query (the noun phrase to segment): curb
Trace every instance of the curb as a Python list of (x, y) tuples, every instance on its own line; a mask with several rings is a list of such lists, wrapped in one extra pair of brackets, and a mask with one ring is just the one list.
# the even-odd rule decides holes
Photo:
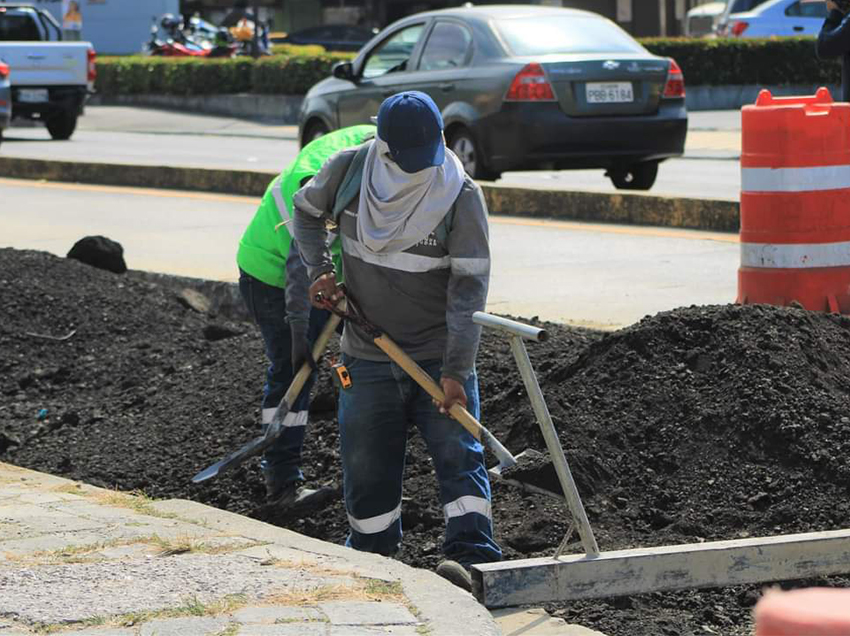
[[(739, 228), (739, 203), (735, 201), (685, 198), (632, 193), (625, 194), (528, 188), (482, 183), (482, 188), (491, 214), (626, 224), (651, 225), (675, 228), (728, 232), (737, 232)], [(248, 196), (262, 196), (270, 181), (278, 174), (273, 172), (212, 169), (163, 166), (93, 163), (0, 157), (0, 173), (1, 177), (133, 187), (201, 191)]]
[[(297, 124), (304, 95), (297, 95), (241, 93), (237, 94), (218, 94), (199, 96), (186, 96), (162, 94), (93, 95), (88, 103), (92, 105), (116, 105), (161, 108), (234, 117), (270, 120), (285, 124)], [(786, 85), (782, 86), (738, 85), (686, 85), (686, 109), (692, 112), (711, 110), (739, 109), (743, 106), (753, 104), (761, 90), (767, 88), (774, 96), (811, 95), (817, 91), (818, 85)], [(841, 98), (840, 86), (830, 85), (829, 89), (836, 100)]]

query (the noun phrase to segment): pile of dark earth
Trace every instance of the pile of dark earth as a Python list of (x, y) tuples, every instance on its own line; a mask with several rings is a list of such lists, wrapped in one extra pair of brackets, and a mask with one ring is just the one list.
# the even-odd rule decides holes
[[(546, 323), (551, 340), (528, 347), (601, 548), (607, 550), (850, 527), (848, 492), (850, 437), (850, 318), (761, 306), (688, 307), (650, 317), (611, 335)], [(258, 435), (259, 401), (265, 364), (260, 338), (254, 326), (195, 311), (179, 302), (175, 292), (134, 272), (118, 275), (43, 253), (0, 249), (0, 460), (105, 487), (142, 491), (153, 498), (184, 497), (259, 518), (314, 537), (341, 543), (348, 527), (340, 500), (303, 515), (283, 515), (266, 508), (256, 460), (199, 486), (189, 481), (197, 471)], [(759, 585), (547, 605), (555, 615), (616, 636), (749, 633)], [(545, 448), (507, 343), (500, 336), (484, 334), (479, 360), (484, 423), (513, 451)], [(567, 513), (559, 502), (494, 483), (493, 508), (497, 537), (509, 559), (552, 554), (568, 527)], [(403, 562), (431, 568), (439, 561), (444, 522), (431, 463), (415, 431), (411, 433), (405, 481)], [(313, 482), (339, 482), (340, 470), (332, 384), (325, 368), (318, 383), (304, 461), (306, 476)], [(833, 586), (847, 582), (834, 577), (816, 583)]]

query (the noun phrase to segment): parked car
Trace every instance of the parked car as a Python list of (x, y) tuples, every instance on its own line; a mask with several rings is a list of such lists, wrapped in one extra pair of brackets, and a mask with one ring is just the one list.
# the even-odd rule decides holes
[(404, 90), (420, 90), (429, 93), (443, 113), (447, 143), (474, 178), (493, 178), (508, 170), (603, 168), (617, 188), (649, 189), (655, 181), (660, 160), (683, 155), (687, 126), (684, 79), (674, 60), (653, 55), (616, 25), (598, 14), (577, 10), (538, 6), (477, 6), (421, 13), (393, 23), (362, 49), (353, 61), (336, 64), (332, 76), (311, 87), (303, 103), (298, 126), (302, 145), (332, 129), (369, 122), (385, 97)]
[(684, 27), (684, 35), (691, 37), (703, 37), (715, 34), (718, 23), (726, 8), (726, 2), (711, 2), (694, 7), (687, 12)]
[(11, 86), (9, 80), (10, 70), (8, 65), (0, 58), (0, 144), (2, 140), (4, 129), (8, 128), (10, 123), (12, 110), (12, 105)]
[(818, 35), (828, 12), (825, 0), (770, 0), (749, 11), (729, 14), (728, 36), (753, 38), (758, 37)]
[(374, 37), (375, 32), (365, 28), (347, 25), (325, 25), (306, 29), (272, 40), (275, 44), (320, 45), (330, 51), (357, 51), (365, 44)]
[(82, 114), (87, 94), (92, 91), (95, 77), (95, 51), (89, 42), (62, 42), (61, 28), (49, 13), (29, 5), (5, 5), (0, 6), (0, 58), (4, 59), (10, 70), (12, 112), (15, 117), (43, 121), (53, 139), (69, 139), (74, 132), (78, 117)]

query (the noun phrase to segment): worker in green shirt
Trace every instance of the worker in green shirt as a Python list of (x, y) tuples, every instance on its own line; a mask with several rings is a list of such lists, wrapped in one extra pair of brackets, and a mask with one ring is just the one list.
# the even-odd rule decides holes
[[(292, 199), (296, 191), (316, 174), (328, 158), (341, 150), (362, 144), (375, 135), (375, 125), (362, 125), (342, 129), (323, 136), (308, 144), (269, 186), (254, 217), (241, 238), (236, 260), (240, 271), (239, 288), (249, 312), (260, 329), (269, 361), (262, 401), (262, 425), (267, 426), (297, 371), (306, 360), (315, 368), (310, 348), (329, 317), (328, 312), (312, 307), (308, 295), (310, 282), (291, 232), (293, 209)], [(307, 420), (310, 390), (315, 380), (314, 372), (291, 409), (296, 415), (293, 426), (287, 426), (274, 445), (265, 453), (261, 463), (268, 503), (280, 507), (291, 507), (317, 503), (330, 494), (330, 489), (312, 489), (305, 486), (301, 467), (301, 454)], [(337, 272), (341, 272), (338, 240), (331, 239)]]

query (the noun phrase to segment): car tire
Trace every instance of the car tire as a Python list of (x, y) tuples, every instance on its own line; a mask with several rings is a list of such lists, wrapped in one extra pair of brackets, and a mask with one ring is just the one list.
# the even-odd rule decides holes
[(655, 182), (657, 177), (659, 161), (650, 161), (635, 164), (625, 167), (610, 169), (606, 174), (611, 180), (613, 184), (617, 189), (630, 190), (647, 190), (651, 189)]
[(327, 134), (330, 132), (328, 127), (321, 121), (314, 121), (308, 125), (303, 136), (302, 143), (302, 147), (319, 138)]
[(78, 114), (66, 111), (47, 120), (46, 125), (49, 133), (54, 140), (68, 140), (73, 134), (77, 124)]
[(458, 156), (466, 171), (474, 180), (494, 180), (499, 178), (500, 174), (492, 171), (484, 164), (482, 154), (474, 137), (468, 129), (464, 128), (458, 128), (451, 132), (447, 145), (452, 152)]

